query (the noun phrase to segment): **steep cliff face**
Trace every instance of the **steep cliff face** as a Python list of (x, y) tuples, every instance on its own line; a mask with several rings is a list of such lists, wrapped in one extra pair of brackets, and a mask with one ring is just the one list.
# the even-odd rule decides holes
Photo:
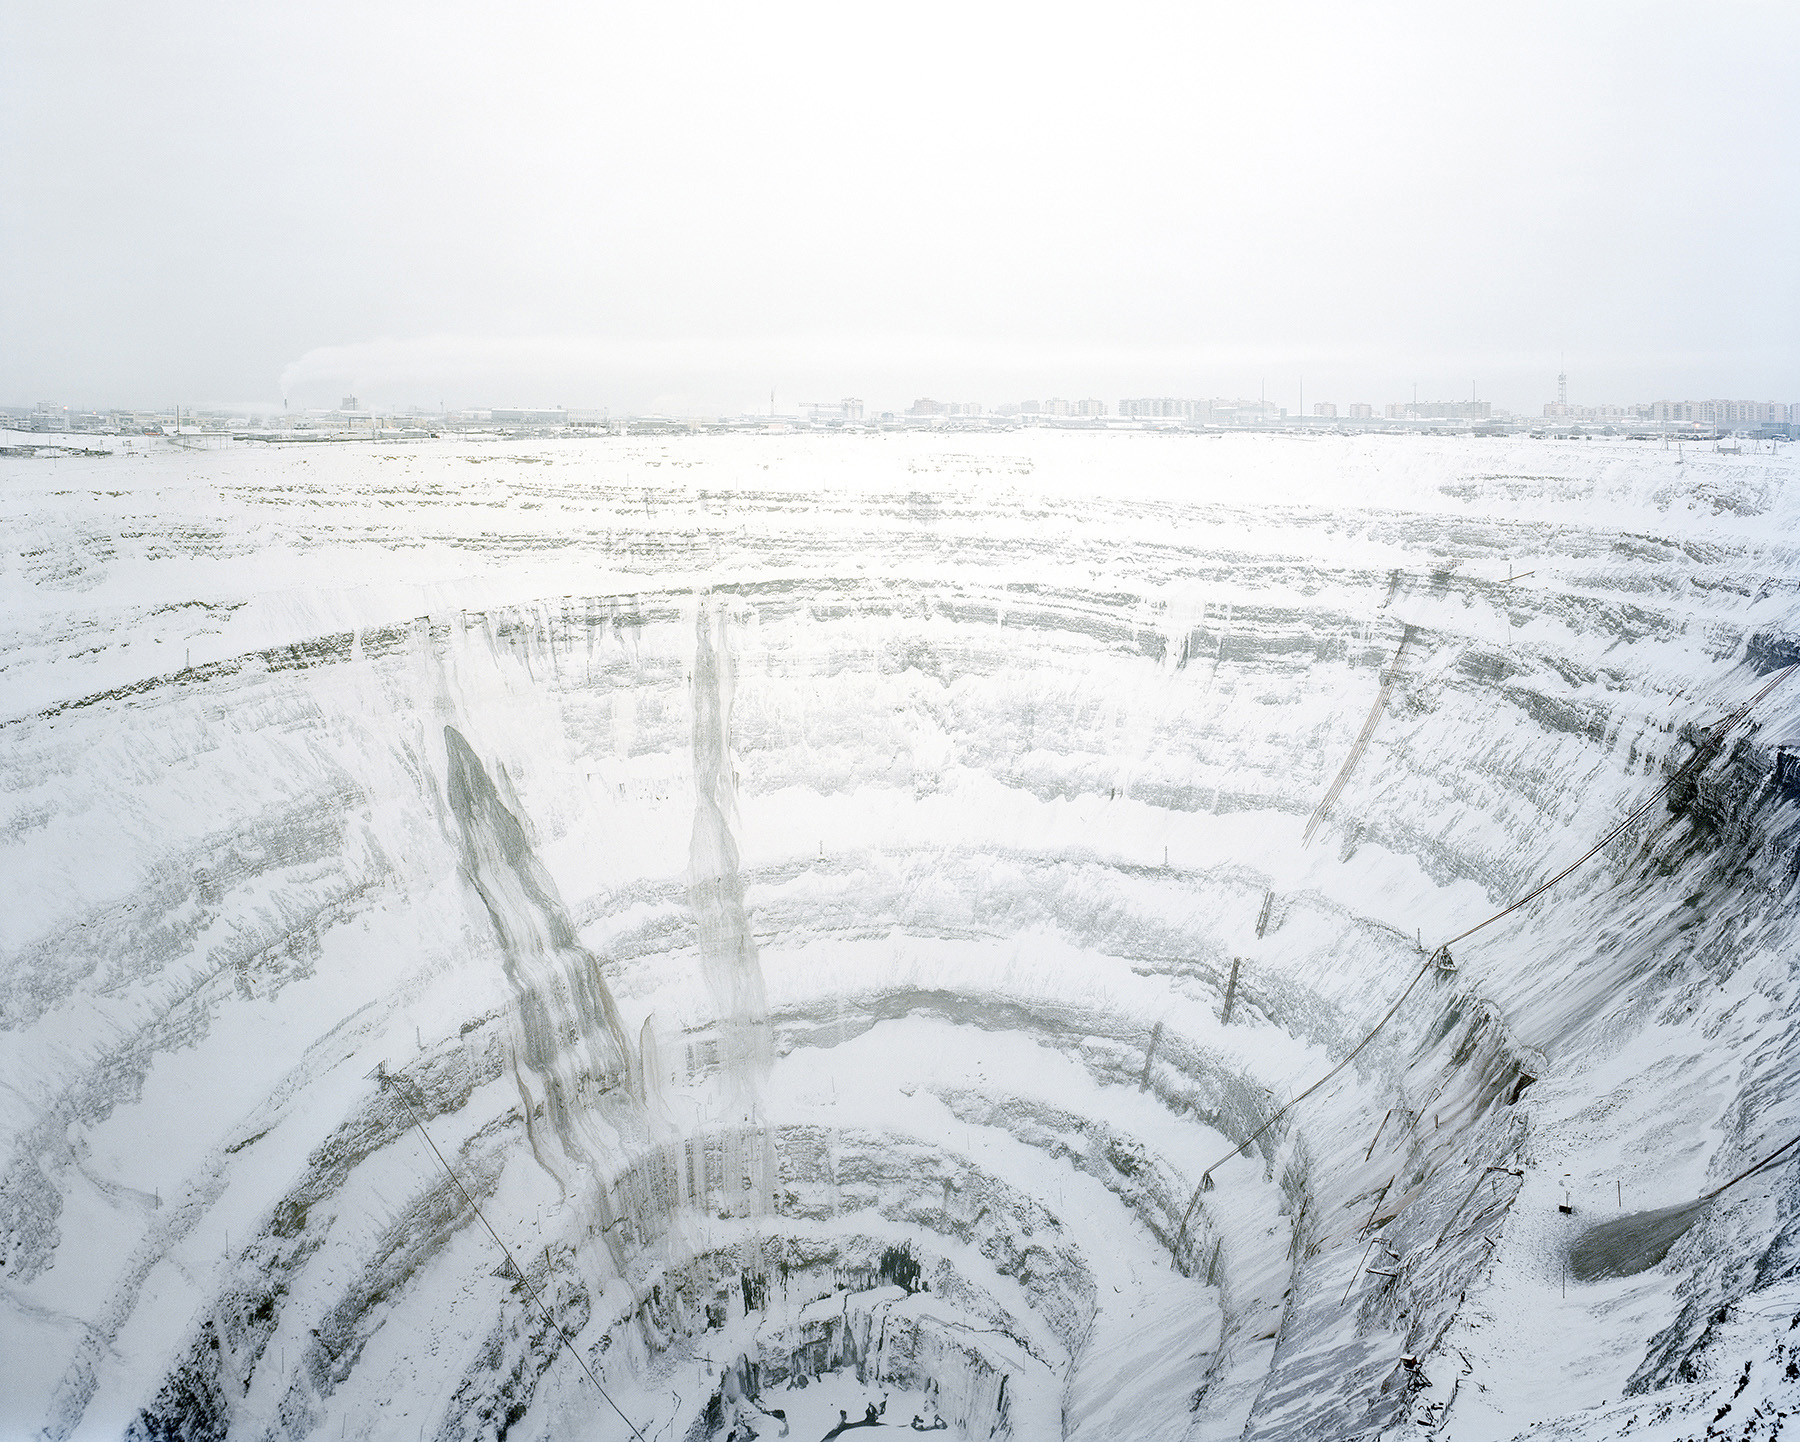
[[(1797, 1193), (1792, 1155), (1592, 1268), (1599, 1225), (1692, 1202), (1800, 1132), (1793, 945), (1800, 852), (1800, 562), (1794, 468), (1784, 456), (1680, 456), (1643, 445), (1028, 433), (983, 437), (748, 437), (0, 461), (6, 511), (0, 1043), (0, 1431), (72, 1436), (821, 1436), (847, 1415), (983, 1438), (1445, 1438), (1769, 1436), (1793, 1386)], [(1643, 812), (1540, 897), (1462, 939)]]

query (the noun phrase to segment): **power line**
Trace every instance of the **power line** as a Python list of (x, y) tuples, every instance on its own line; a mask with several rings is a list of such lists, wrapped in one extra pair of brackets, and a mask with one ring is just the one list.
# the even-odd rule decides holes
[(1784, 1154), (1800, 1144), (1800, 1135), (1792, 1139), (1720, 1186), (1704, 1194), (1700, 1200), (1705, 1201), (1713, 1200), (1740, 1182), (1770, 1167)]
[(1364, 724), (1334, 780), (1309, 819), (1302, 836), (1301, 845), (1303, 849), (1308, 845), (1315, 831), (1340, 796), (1350, 776), (1366, 749), (1389, 700), (1391, 692), (1401, 674), (1400, 669), (1407, 648), (1418, 628), (1409, 623), (1403, 623), (1403, 634), (1390, 668), (1381, 673), (1379, 691)]
[(421, 1119), (400, 1085), (401, 1078), (387, 1073), (384, 1066), (379, 1073), (384, 1089), (390, 1081), (395, 1083), (395, 1093), (406, 1107), (416, 1128), (456, 1188), (505, 1256), (509, 1265), (563, 1345), (575, 1359), (596, 1389), (626, 1424), (639, 1442), (645, 1442), (642, 1433), (618, 1405), (599, 1381), (586, 1360), (574, 1346), (566, 1332), (554, 1318), (499, 1235), (425, 1130)]
[[(1201, 1194), (1212, 1186), (1212, 1172), (1233, 1158), (1276, 1124), (1285, 1115), (1339, 1074), (1385, 1027), (1433, 965), (1441, 959), (1449, 963), (1449, 946), (1461, 941), (1537, 899), (1567, 877), (1651, 811), (1666, 794), (1685, 779), (1708, 752), (1702, 747), (1644, 801), (1579, 857), (1543, 883), (1498, 912), (1436, 947), (1393, 1004), (1352, 1050), (1319, 1079), (1277, 1110), (1260, 1126), (1204, 1171), (1184, 1215), (1171, 1253), (1177, 1256)], [(1800, 665), (1786, 667), (1739, 707), (1711, 728), (1711, 740), (1716, 744), (1734, 729), (1762, 699), (1791, 675)]]

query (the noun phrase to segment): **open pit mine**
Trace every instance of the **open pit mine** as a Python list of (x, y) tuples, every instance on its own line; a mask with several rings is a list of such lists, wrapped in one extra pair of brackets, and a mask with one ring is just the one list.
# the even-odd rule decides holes
[(1774, 1438), (1800, 1405), (1800, 927), (1800, 475), (1792, 458), (1625, 441), (1066, 432), (716, 435), (285, 446), (0, 460), (0, 1437), (741, 1442), (879, 1430), (1018, 1442)]

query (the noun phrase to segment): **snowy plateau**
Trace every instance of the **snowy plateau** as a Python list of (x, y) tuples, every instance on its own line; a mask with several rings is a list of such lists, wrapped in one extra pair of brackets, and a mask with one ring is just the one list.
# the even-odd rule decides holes
[(1800, 474), (1792, 457), (1616, 440), (1026, 432), (793, 434), (306, 445), (0, 459), (0, 1438), (806, 1439), (879, 1428), (965, 1439), (1766, 1439), (1800, 1425), (1800, 1153), (1717, 1190), (1800, 1134), (1800, 677)]

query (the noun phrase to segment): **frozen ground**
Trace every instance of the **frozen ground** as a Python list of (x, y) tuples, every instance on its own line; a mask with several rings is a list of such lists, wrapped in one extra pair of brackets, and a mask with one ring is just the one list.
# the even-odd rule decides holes
[[(1800, 855), (1800, 678), (1724, 735), (1707, 730), (1800, 658), (1800, 479), (1789, 459), (1614, 443), (1028, 432), (988, 436), (777, 436), (299, 448), (0, 461), (0, 1437), (594, 1437), (643, 1438), (818, 1437), (888, 1397), (880, 1427), (981, 1439), (1773, 1438), (1800, 1391), (1794, 1154), (1706, 1207), (1662, 1258), (1592, 1282), (1567, 1277), (1569, 1251), (1595, 1223), (1692, 1200), (1800, 1132), (1793, 930)], [(1561, 868), (1674, 779), (1644, 818), (1543, 898), (1433, 959), (1435, 949)], [(1351, 1050), (1404, 993), (1394, 1017), (1344, 1071), (1237, 1154), (1233, 1147)]]

